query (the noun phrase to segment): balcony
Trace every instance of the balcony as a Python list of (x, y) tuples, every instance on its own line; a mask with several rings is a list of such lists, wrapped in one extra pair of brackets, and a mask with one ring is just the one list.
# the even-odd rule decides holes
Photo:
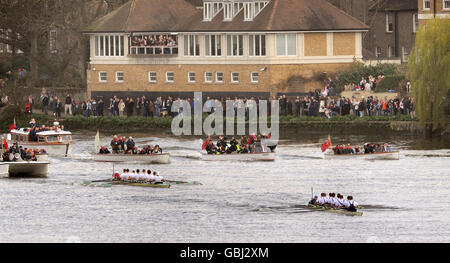
[(129, 39), (130, 47), (129, 56), (174, 56), (178, 55), (178, 35), (160, 34), (155, 35), (153, 34), (141, 34), (139, 35), (134, 35)]
[(131, 46), (129, 55), (132, 56), (161, 56), (174, 55), (174, 56), (178, 55), (178, 46), (171, 47), (163, 46), (144, 47), (138, 46)]

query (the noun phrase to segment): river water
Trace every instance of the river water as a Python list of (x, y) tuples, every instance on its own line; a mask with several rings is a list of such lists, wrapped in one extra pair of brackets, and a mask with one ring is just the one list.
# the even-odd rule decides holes
[[(277, 149), (277, 160), (273, 162), (254, 163), (236, 162), (205, 162), (199, 159), (200, 138), (177, 138), (161, 134), (155, 135), (135, 134), (137, 144), (158, 143), (173, 155), (170, 165), (116, 165), (115, 169), (132, 168), (148, 168), (157, 170), (169, 180), (198, 181), (203, 185), (174, 185), (169, 189), (152, 189), (124, 186), (105, 187), (102, 183), (89, 186), (83, 185), (83, 181), (105, 179), (111, 176), (113, 168), (111, 164), (92, 162), (90, 153), (93, 149), (94, 134), (75, 133), (74, 155), (70, 158), (51, 158), (49, 178), (0, 179), (0, 242), (258, 242), (450, 242), (450, 206), (447, 199), (450, 192), (450, 153), (448, 141), (428, 142), (412, 137), (388, 137), (390, 143), (402, 152), (399, 161), (332, 160), (321, 159), (320, 146), (328, 135), (285, 135)], [(358, 203), (368, 206), (362, 217), (356, 217), (309, 210), (302, 207), (311, 197), (311, 187), (315, 194), (333, 192), (353, 195)], [(349, 141), (353, 144), (373, 140), (381, 141), (380, 136), (364, 136), (338, 135), (333, 137), (333, 143)], [(108, 144), (106, 135), (102, 142)]]

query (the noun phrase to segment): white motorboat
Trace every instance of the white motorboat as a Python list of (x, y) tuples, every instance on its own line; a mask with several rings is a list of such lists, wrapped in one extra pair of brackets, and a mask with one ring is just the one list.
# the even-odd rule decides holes
[(202, 159), (205, 161), (274, 161), (276, 156), (276, 152), (263, 152), (261, 153), (251, 153), (239, 154), (235, 153), (229, 154), (202, 154)]
[(166, 164), (170, 163), (170, 153), (152, 154), (115, 154), (110, 153), (110, 154), (93, 154), (93, 160), (97, 162), (116, 162), (137, 163), (141, 163)]
[(30, 137), (31, 128), (21, 128), (17, 129), (11, 130), (11, 134), (8, 135), (8, 144), (19, 143), (23, 148), (44, 150), (52, 156), (61, 156), (66, 157), (71, 154), (73, 146), (72, 137), (72, 133), (68, 131), (57, 130), (41, 131), (36, 132), (37, 141), (33, 141)]

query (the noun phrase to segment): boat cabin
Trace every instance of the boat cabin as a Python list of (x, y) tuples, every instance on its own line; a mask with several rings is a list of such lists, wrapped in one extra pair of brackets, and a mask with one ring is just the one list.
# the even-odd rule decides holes
[(43, 144), (72, 144), (72, 133), (67, 131), (57, 130), (58, 131), (53, 130), (37, 132), (34, 140), (30, 134), (31, 129), (27, 128), (22, 128), (20, 129), (11, 131), (11, 141), (21, 143), (30, 143), (30, 142), (34, 143)]

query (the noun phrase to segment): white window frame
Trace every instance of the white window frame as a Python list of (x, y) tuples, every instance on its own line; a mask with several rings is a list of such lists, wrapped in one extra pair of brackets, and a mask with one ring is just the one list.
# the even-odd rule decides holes
[(251, 83), (259, 83), (259, 72), (251, 72), (250, 76), (251, 78)]
[(376, 47), (375, 50), (375, 55), (378, 59), (379, 58), (382, 56), (382, 51), (381, 47)]
[(244, 4), (244, 21), (253, 21), (254, 15), (254, 3), (252, 2), (247, 2), (245, 3)]
[[(249, 36), (248, 34), (249, 40), (248, 39), (249, 47), (249, 56), (252, 57), (265, 57), (267, 54), (266, 46), (267, 42), (266, 39), (266, 35), (262, 34), (250, 34)], [(256, 45), (257, 41), (256, 40), (256, 36), (260, 37), (259, 38), (259, 48), (260, 46), (259, 54), (256, 54)], [(264, 38), (264, 49), (262, 44), (263, 43), (262, 39)]]
[[(166, 83), (174, 83), (174, 78), (175, 80), (174, 76), (174, 72), (172, 71), (167, 71), (165, 75), (166, 75)], [(173, 75), (171, 76), (172, 80), (169, 79), (169, 74)]]
[[(275, 36), (276, 48), (275, 47), (276, 56), (281, 57), (286, 56), (293, 57), (297, 56), (298, 52), (297, 49), (298, 43), (297, 34), (293, 33), (288, 33), (286, 34), (278, 34)], [(289, 54), (289, 47), (288, 42), (289, 44), (288, 37), (290, 35), (294, 35), (295, 37), (295, 54)], [(278, 43), (277, 35), (278, 36), (280, 35), (284, 35), (284, 54), (279, 54), (278, 51), (278, 45), (281, 43)]]
[[(442, 6), (443, 10), (450, 10), (450, 0), (443, 0), (443, 5)], [(446, 3), (448, 4), (448, 7), (445, 7)]]
[[(243, 35), (229, 34), (231, 35), (227, 35), (226, 39), (227, 47), (227, 56), (230, 57), (242, 57), (244, 53), (244, 45), (245, 47), (244, 41), (244, 37)], [(237, 53), (237, 55), (234, 55), (233, 52), (234, 41), (234, 37), (236, 37)], [(240, 38), (242, 38), (242, 48), (241, 45), (239, 44), (240, 42)], [(240, 50), (242, 50), (242, 54), (240, 54)], [(230, 40), (230, 44), (228, 44), (229, 42)]]
[[(123, 83), (124, 81), (124, 72), (122, 71), (116, 71), (115, 77), (116, 75), (116, 81), (114, 82), (119, 83)], [(122, 74), (122, 80), (119, 79), (119, 74)]]
[[(206, 35), (204, 36), (205, 44), (205, 56), (210, 57), (221, 57), (223, 54), (222, 35)], [(212, 39), (213, 38), (215, 39), (215, 43), (214, 48), (212, 45), (211, 47)], [(212, 54), (213, 48), (214, 50), (215, 55)], [(220, 50), (220, 55), (218, 55), (218, 51)], [(218, 43), (218, 42), (220, 42), (219, 46)]]
[(53, 54), (57, 52), (56, 44), (57, 40), (57, 30), (53, 29), (49, 31), (49, 49), (50, 53), (54, 53)]
[(417, 33), (417, 31), (419, 27), (419, 20), (417, 12), (416, 14), (413, 14), (413, 33)]
[[(153, 71), (149, 71), (148, 74), (148, 82), (151, 83), (157, 83), (157, 72)], [(154, 75), (153, 77), (152, 75), (153, 73)], [(154, 77), (154, 81), (152, 78)]]
[(195, 83), (196, 81), (196, 76), (195, 72), (188, 72), (188, 83)]
[[(100, 71), (99, 74), (99, 82), (102, 83), (106, 83), (107, 81), (107, 72), (105, 71)], [(106, 80), (102, 80), (102, 73), (106, 74), (105, 75), (104, 77), (105, 79)]]
[[(239, 83), (239, 73), (237, 72), (231, 72), (231, 83)], [(236, 77), (237, 75), (237, 80), (234, 79), (235, 75), (236, 74), (237, 74)]]
[[(390, 19), (390, 14), (388, 13), (386, 13), (386, 32), (388, 33), (392, 33), (393, 31), (393, 25), (392, 21), (391, 23), (389, 23)], [(390, 24), (392, 24), (392, 30), (390, 30), (389, 25)]]
[(211, 72), (205, 72), (204, 75), (204, 82), (207, 83), (212, 83), (213, 81), (213, 73)]
[(389, 45), (388, 48), (388, 58), (392, 58), (395, 57), (395, 52), (394, 47)]
[(212, 19), (212, 7), (211, 9), (212, 3), (210, 2), (204, 2), (203, 9), (203, 15), (204, 19), (202, 20), (207, 21), (211, 21)]
[[(223, 78), (224, 76), (223, 72), (216, 72), (215, 76), (216, 78), (216, 83), (222, 83), (224, 82)], [(220, 79), (222, 80), (219, 80), (219, 76), (220, 74)]]
[(225, 2), (227, 3), (223, 3), (224, 15), (224, 21), (232, 21), (233, 17), (233, 6), (231, 2)]
[[(431, 1), (429, 0), (424, 0), (423, 3), (423, 10), (430, 10), (431, 8)], [(429, 7), (426, 7), (426, 4), (427, 2)]]
[(402, 49), (402, 61), (407, 62), (409, 57), (409, 53), (407, 52), (407, 48), (403, 46)]
[[(125, 37), (121, 35), (97, 35), (95, 36), (94, 37), (94, 43), (95, 47), (94, 56), (97, 57), (122, 57), (125, 55), (124, 46)], [(101, 47), (103, 48), (103, 52), (101, 52)], [(116, 42), (118, 43), (118, 47), (116, 46)], [(111, 43), (111, 39), (113, 40)], [(108, 44), (105, 43), (108, 42)], [(102, 41), (99, 40), (101, 39)], [(110, 51), (112, 50), (113, 52)]]
[[(200, 40), (199, 35), (196, 35), (193, 34), (189, 35), (184, 35), (184, 46), (185, 44), (184, 51), (184, 56), (187, 57), (196, 57), (200, 56)], [(194, 46), (192, 51), (194, 52), (192, 54), (191, 51), (191, 38), (193, 38), (193, 44)], [(197, 46), (199, 47), (197, 51)]]

